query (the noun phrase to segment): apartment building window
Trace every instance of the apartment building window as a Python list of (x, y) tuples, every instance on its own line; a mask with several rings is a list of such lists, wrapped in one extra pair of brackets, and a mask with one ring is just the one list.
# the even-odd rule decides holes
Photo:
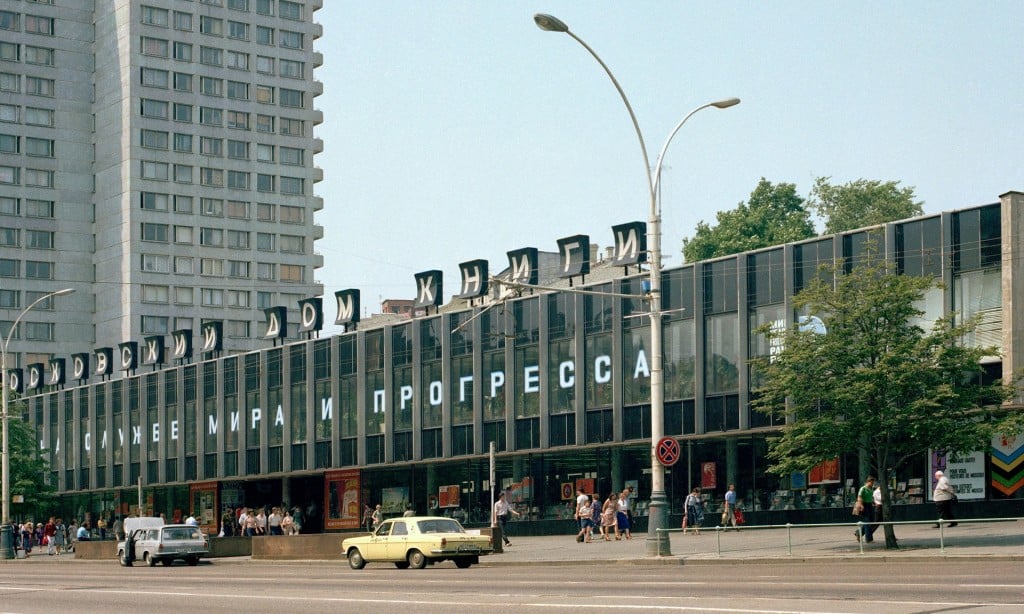
[(20, 92), (20, 75), (0, 72), (0, 91), (15, 92)]
[(174, 226), (174, 242), (177, 244), (181, 244), (190, 245), (194, 243), (194, 234), (193, 227), (189, 226)]
[(0, 184), (16, 185), (20, 183), (19, 173), (20, 169), (16, 167), (4, 166), (0, 166)]
[(303, 149), (280, 146), (280, 163), (283, 165), (302, 166), (304, 162), (304, 151)]
[(275, 58), (264, 56), (257, 56), (256, 65), (256, 71), (259, 73), (273, 75), (275, 72), (274, 68), (275, 62)]
[(233, 171), (229, 170), (227, 174), (227, 187), (230, 189), (245, 190), (249, 189), (250, 174), (248, 172), (238, 171)]
[(285, 30), (279, 30), (280, 46), (284, 48), (299, 49), (303, 48), (304, 37), (302, 33)]
[(54, 111), (51, 109), (47, 109), (31, 107), (25, 107), (25, 124), (39, 126), (53, 127), (54, 123)]
[(51, 139), (47, 139), (31, 137), (26, 137), (25, 142), (25, 155), (29, 156), (54, 158), (55, 141)]
[(193, 75), (186, 73), (175, 72), (173, 76), (173, 87), (176, 91), (191, 92), (193, 85)]
[(249, 234), (247, 231), (235, 230), (227, 230), (227, 247), (231, 249), (249, 249)]
[(249, 11), (249, 0), (227, 0), (227, 7), (232, 10), (243, 11)]
[(19, 230), (14, 228), (0, 228), (0, 247), (18, 247), (20, 243), (19, 236)]
[(167, 58), (169, 54), (169, 40), (145, 36), (141, 38), (141, 50), (143, 55)]
[(38, 218), (54, 218), (55, 203), (51, 200), (27, 199), (25, 202), (25, 213), (27, 217)]
[(148, 303), (168, 303), (169, 297), (169, 287), (162, 285), (142, 285), (142, 301)]
[(280, 88), (280, 105), (286, 107), (300, 108), (303, 107), (304, 95), (301, 91), (284, 88)]
[(20, 199), (6, 196), (0, 196), (0, 215), (16, 216), (20, 216)]
[(29, 64), (42, 65), (51, 67), (55, 65), (55, 49), (49, 48), (25, 45), (25, 62)]
[(166, 101), (162, 101), (142, 98), (141, 101), (141, 116), (160, 119), (167, 119), (168, 115), (168, 104)]
[(293, 235), (280, 235), (280, 247), (282, 252), (287, 253), (304, 253), (304, 237)]
[(223, 306), (224, 302), (224, 291), (221, 289), (201, 288), (202, 304), (205, 306)]
[(223, 245), (223, 230), (218, 228), (201, 228), (200, 237), (200, 244), (205, 246), (222, 247)]
[(210, 217), (223, 217), (223, 200), (210, 198), (201, 198), (200, 203), (201, 207), (200, 211), (202, 215)]
[(200, 271), (201, 276), (213, 276), (222, 277), (224, 272), (223, 260), (219, 259), (206, 258), (202, 258), (200, 262), (201, 266)]
[(227, 157), (234, 159), (248, 159), (248, 142), (244, 141), (234, 140), (229, 139), (227, 142)]
[(169, 318), (162, 316), (145, 316), (141, 316), (141, 329), (143, 334), (166, 334), (170, 331), (168, 330)]
[(19, 277), (20, 263), (18, 260), (10, 259), (0, 259), (0, 277)]
[(184, 122), (191, 123), (192, 121), (193, 106), (181, 103), (174, 103), (173, 111), (174, 113), (174, 120), (178, 122)]
[(200, 170), (200, 181), (201, 185), (216, 187), (224, 187), (224, 174), (223, 170), (202, 167)]
[[(194, 304), (194, 293), (192, 288), (188, 287), (175, 287), (175, 304), (190, 305)], [(177, 327), (176, 328), (186, 328), (188, 327)]]
[(281, 223), (296, 224), (300, 224), (304, 222), (304, 209), (301, 207), (281, 205), (280, 210), (280, 219)]
[(222, 66), (223, 62), (223, 51), (219, 48), (200, 46), (200, 63), (207, 65), (218, 66)]
[(261, 233), (257, 233), (257, 242), (256, 246), (258, 251), (276, 251), (276, 235), (272, 233)]
[(20, 14), (10, 11), (0, 11), (0, 30), (16, 31), (20, 31)]
[(150, 161), (141, 161), (141, 174), (144, 179), (149, 179), (166, 181), (168, 178), (168, 164), (166, 163)]
[(227, 97), (236, 100), (249, 100), (249, 85), (248, 83), (233, 81), (228, 81), (227, 86)]
[(141, 262), (142, 270), (146, 272), (165, 273), (169, 273), (169, 256), (158, 254), (141, 254)]
[(257, 309), (265, 309), (270, 307), (274, 305), (273, 293), (269, 292), (257, 292)]
[(226, 320), (224, 326), (224, 335), (231, 338), (238, 338), (247, 339), (251, 337), (250, 332), (250, 322), (239, 320)]
[(259, 262), (257, 265), (257, 278), (260, 280), (271, 281), (276, 279), (275, 263), (267, 263)]
[(142, 223), (142, 240), (150, 242), (168, 242), (168, 224), (146, 223)]
[(303, 267), (299, 265), (292, 265), (282, 264), (280, 267), (280, 280), (286, 282), (301, 283), (303, 280)]
[(169, 13), (167, 9), (153, 7), (145, 5), (141, 7), (141, 22), (145, 24), (163, 27), (167, 27), (168, 23)]
[(201, 3), (216, 6), (221, 6), (223, 5), (223, 1), (221, 0), (200, 0)]
[(267, 15), (271, 16), (274, 15), (274, 0), (255, 0), (255, 12), (262, 15)]
[(174, 272), (183, 275), (190, 275), (194, 274), (194, 262), (193, 258), (185, 256), (179, 256), (174, 258)]
[(257, 132), (268, 133), (275, 133), (275, 117), (267, 115), (257, 114), (256, 119), (256, 128)]
[(274, 87), (262, 85), (255, 85), (255, 99), (258, 103), (265, 104), (273, 104), (275, 99), (274, 94)]
[(25, 329), (26, 340), (51, 341), (54, 339), (54, 323), (26, 322), (23, 325)]
[(0, 122), (11, 123), (16, 123), (20, 122), (20, 108), (18, 105), (4, 104), (0, 104)]
[(174, 164), (174, 182), (190, 184), (194, 182), (193, 175), (193, 167), (189, 165), (182, 165)]
[(0, 42), (0, 60), (7, 61), (16, 62), (20, 61), (20, 47), (17, 43), (5, 42)]
[(53, 97), (55, 92), (55, 80), (30, 76), (26, 76), (25, 83), (26, 86), (25, 91), (26, 94), (49, 97)]
[(154, 149), (168, 149), (169, 133), (165, 131), (148, 130), (144, 129), (140, 131), (141, 139), (140, 139), (142, 147)]
[(283, 19), (298, 20), (303, 20), (303, 5), (298, 3), (285, 0), (279, 0), (278, 5), (279, 16)]
[(193, 150), (193, 135), (182, 133), (174, 133), (174, 151), (184, 153), (191, 153)]
[(20, 292), (16, 290), (8, 290), (0, 289), (0, 309), (20, 309), (21, 305), (20, 302)]
[(177, 213), (189, 214), (193, 213), (193, 196), (174, 195), (174, 211)]
[(228, 260), (227, 277), (240, 278), (249, 278), (250, 275), (249, 268), (250, 263), (246, 261)]
[(228, 290), (226, 294), (227, 306), (234, 307), (246, 308), (250, 307), (250, 294), (248, 291), (236, 290)]
[(257, 217), (258, 221), (269, 222), (273, 222), (276, 218), (275, 213), (276, 205), (269, 203), (257, 203)]
[(297, 136), (299, 137), (304, 136), (304, 122), (300, 120), (281, 117), (280, 120), (280, 134), (288, 136)]
[(259, 162), (275, 162), (275, 149), (274, 145), (266, 144), (257, 144), (257, 153), (256, 157)]
[(226, 205), (225, 212), (227, 217), (235, 219), (249, 219), (249, 203), (244, 201), (229, 200)]
[(249, 70), (249, 55), (244, 53), (230, 50), (226, 52), (226, 67), (228, 68), (240, 70)]
[(54, 18), (32, 15), (25, 15), (25, 32), (49, 36), (53, 36), (55, 31), (54, 27), (55, 23)]
[(200, 90), (202, 94), (210, 96), (216, 96), (220, 97), (223, 96), (223, 80), (221, 79), (209, 77), (200, 77)]
[(232, 111), (230, 110), (226, 112), (226, 121), (227, 127), (232, 129), (249, 130), (249, 113), (240, 111)]
[(140, 193), (141, 207), (143, 210), (162, 211), (168, 211), (169, 194), (147, 192)]
[(152, 87), (167, 88), (169, 81), (169, 71), (143, 67), (145, 68), (141, 68), (141, 81), (142, 85)]
[(281, 59), (280, 64), (280, 76), (289, 78), (300, 79), (304, 78), (304, 62)]
[(20, 141), (19, 137), (14, 135), (0, 134), (0, 153), (11, 154), (16, 154), (20, 153)]
[(44, 261), (37, 261), (25, 260), (25, 277), (29, 279), (38, 279), (51, 280), (53, 277), (53, 263)]
[(239, 40), (249, 40), (249, 25), (242, 22), (232, 21), (228, 20), (228, 38)]
[(54, 188), (54, 182), (55, 172), (51, 170), (35, 169), (30, 169), (26, 168), (24, 172), (24, 184), (27, 186), (47, 188)]
[(26, 247), (37, 249), (54, 249), (54, 233), (49, 231), (27, 229), (26, 232)]
[(224, 32), (224, 24), (222, 19), (206, 16), (200, 16), (200, 33), (216, 36), (223, 36)]
[(223, 110), (221, 109), (208, 107), (200, 107), (200, 123), (205, 125), (222, 126), (223, 124)]
[(264, 192), (275, 192), (275, 176), (266, 174), (257, 174), (257, 191)]
[(287, 194), (300, 195), (304, 193), (304, 179), (301, 178), (280, 176), (280, 192), (283, 194)]
[(210, 137), (200, 137), (200, 153), (207, 156), (223, 157), (223, 139)]
[(192, 31), (193, 27), (192, 17), (192, 13), (176, 11), (174, 13), (174, 28), (178, 30), (188, 31)]
[(174, 59), (179, 61), (188, 62), (192, 62), (192, 44), (180, 42), (174, 42)]
[(261, 26), (256, 26), (256, 43), (263, 45), (274, 45), (274, 29), (269, 27)]

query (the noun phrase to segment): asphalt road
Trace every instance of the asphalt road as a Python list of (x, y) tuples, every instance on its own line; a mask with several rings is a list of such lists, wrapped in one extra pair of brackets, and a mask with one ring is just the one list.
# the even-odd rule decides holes
[(41, 613), (65, 612), (106, 614), (128, 612), (180, 613), (349, 612), (415, 611), (419, 614), (509, 611), (530, 613), (607, 607), (615, 611), (816, 613), (1017, 612), (1024, 610), (1024, 578), (1020, 561), (946, 561), (771, 563), (744, 563), (708, 565), (655, 565), (633, 564), (476, 567), (459, 571), (451, 562), (418, 570), (398, 570), (389, 565), (372, 564), (360, 571), (350, 570), (344, 562), (279, 564), (237, 560), (204, 561), (199, 567), (120, 568), (115, 562), (58, 562), (48, 565), (5, 565), (0, 568), (0, 613)]

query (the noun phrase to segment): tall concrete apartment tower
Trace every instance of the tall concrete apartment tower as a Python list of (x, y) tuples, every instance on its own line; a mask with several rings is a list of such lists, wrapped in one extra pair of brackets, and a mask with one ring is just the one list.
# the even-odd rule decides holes
[(313, 245), (323, 234), (313, 217), (323, 204), (313, 191), (323, 172), (312, 163), (323, 144), (313, 133), (323, 116), (313, 105), (323, 86), (312, 77), (323, 56), (312, 49), (323, 28), (312, 19), (323, 0), (1, 0), (0, 5), (0, 331), (5, 337), (15, 317), (37, 297), (67, 287), (77, 292), (45, 302), (26, 314), (10, 348), (9, 367), (45, 361), (53, 354), (68, 355), (190, 328), (198, 339), (204, 321), (221, 321), (226, 352), (263, 348), (263, 308), (284, 306), (297, 315), (299, 300), (323, 294), (313, 275), (323, 264)]

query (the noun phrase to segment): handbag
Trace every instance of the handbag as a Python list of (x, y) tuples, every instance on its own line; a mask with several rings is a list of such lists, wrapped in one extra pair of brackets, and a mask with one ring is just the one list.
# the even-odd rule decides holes
[(855, 516), (861, 516), (864, 511), (864, 504), (859, 498), (855, 503), (853, 507), (852, 514)]

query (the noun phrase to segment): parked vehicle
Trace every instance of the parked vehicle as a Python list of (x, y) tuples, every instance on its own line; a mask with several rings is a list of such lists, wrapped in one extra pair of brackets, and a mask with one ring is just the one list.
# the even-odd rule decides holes
[(192, 566), (197, 565), (201, 557), (209, 555), (209, 543), (199, 527), (181, 524), (161, 525), (159, 518), (153, 519), (126, 519), (125, 524), (126, 539), (118, 544), (117, 556), (121, 565), (131, 567), (135, 561), (145, 562), (148, 566), (154, 566), (159, 562), (166, 566), (170, 565), (176, 560), (181, 560)]
[(466, 568), (479, 561), (479, 557), (494, 551), (491, 536), (481, 535), (479, 531), (467, 532), (458, 521), (445, 517), (400, 517), (386, 520), (369, 535), (345, 539), (342, 543), (342, 550), (353, 569), (362, 569), (367, 562), (392, 562), (398, 569), (421, 569), (427, 565), (450, 560), (459, 568)]

